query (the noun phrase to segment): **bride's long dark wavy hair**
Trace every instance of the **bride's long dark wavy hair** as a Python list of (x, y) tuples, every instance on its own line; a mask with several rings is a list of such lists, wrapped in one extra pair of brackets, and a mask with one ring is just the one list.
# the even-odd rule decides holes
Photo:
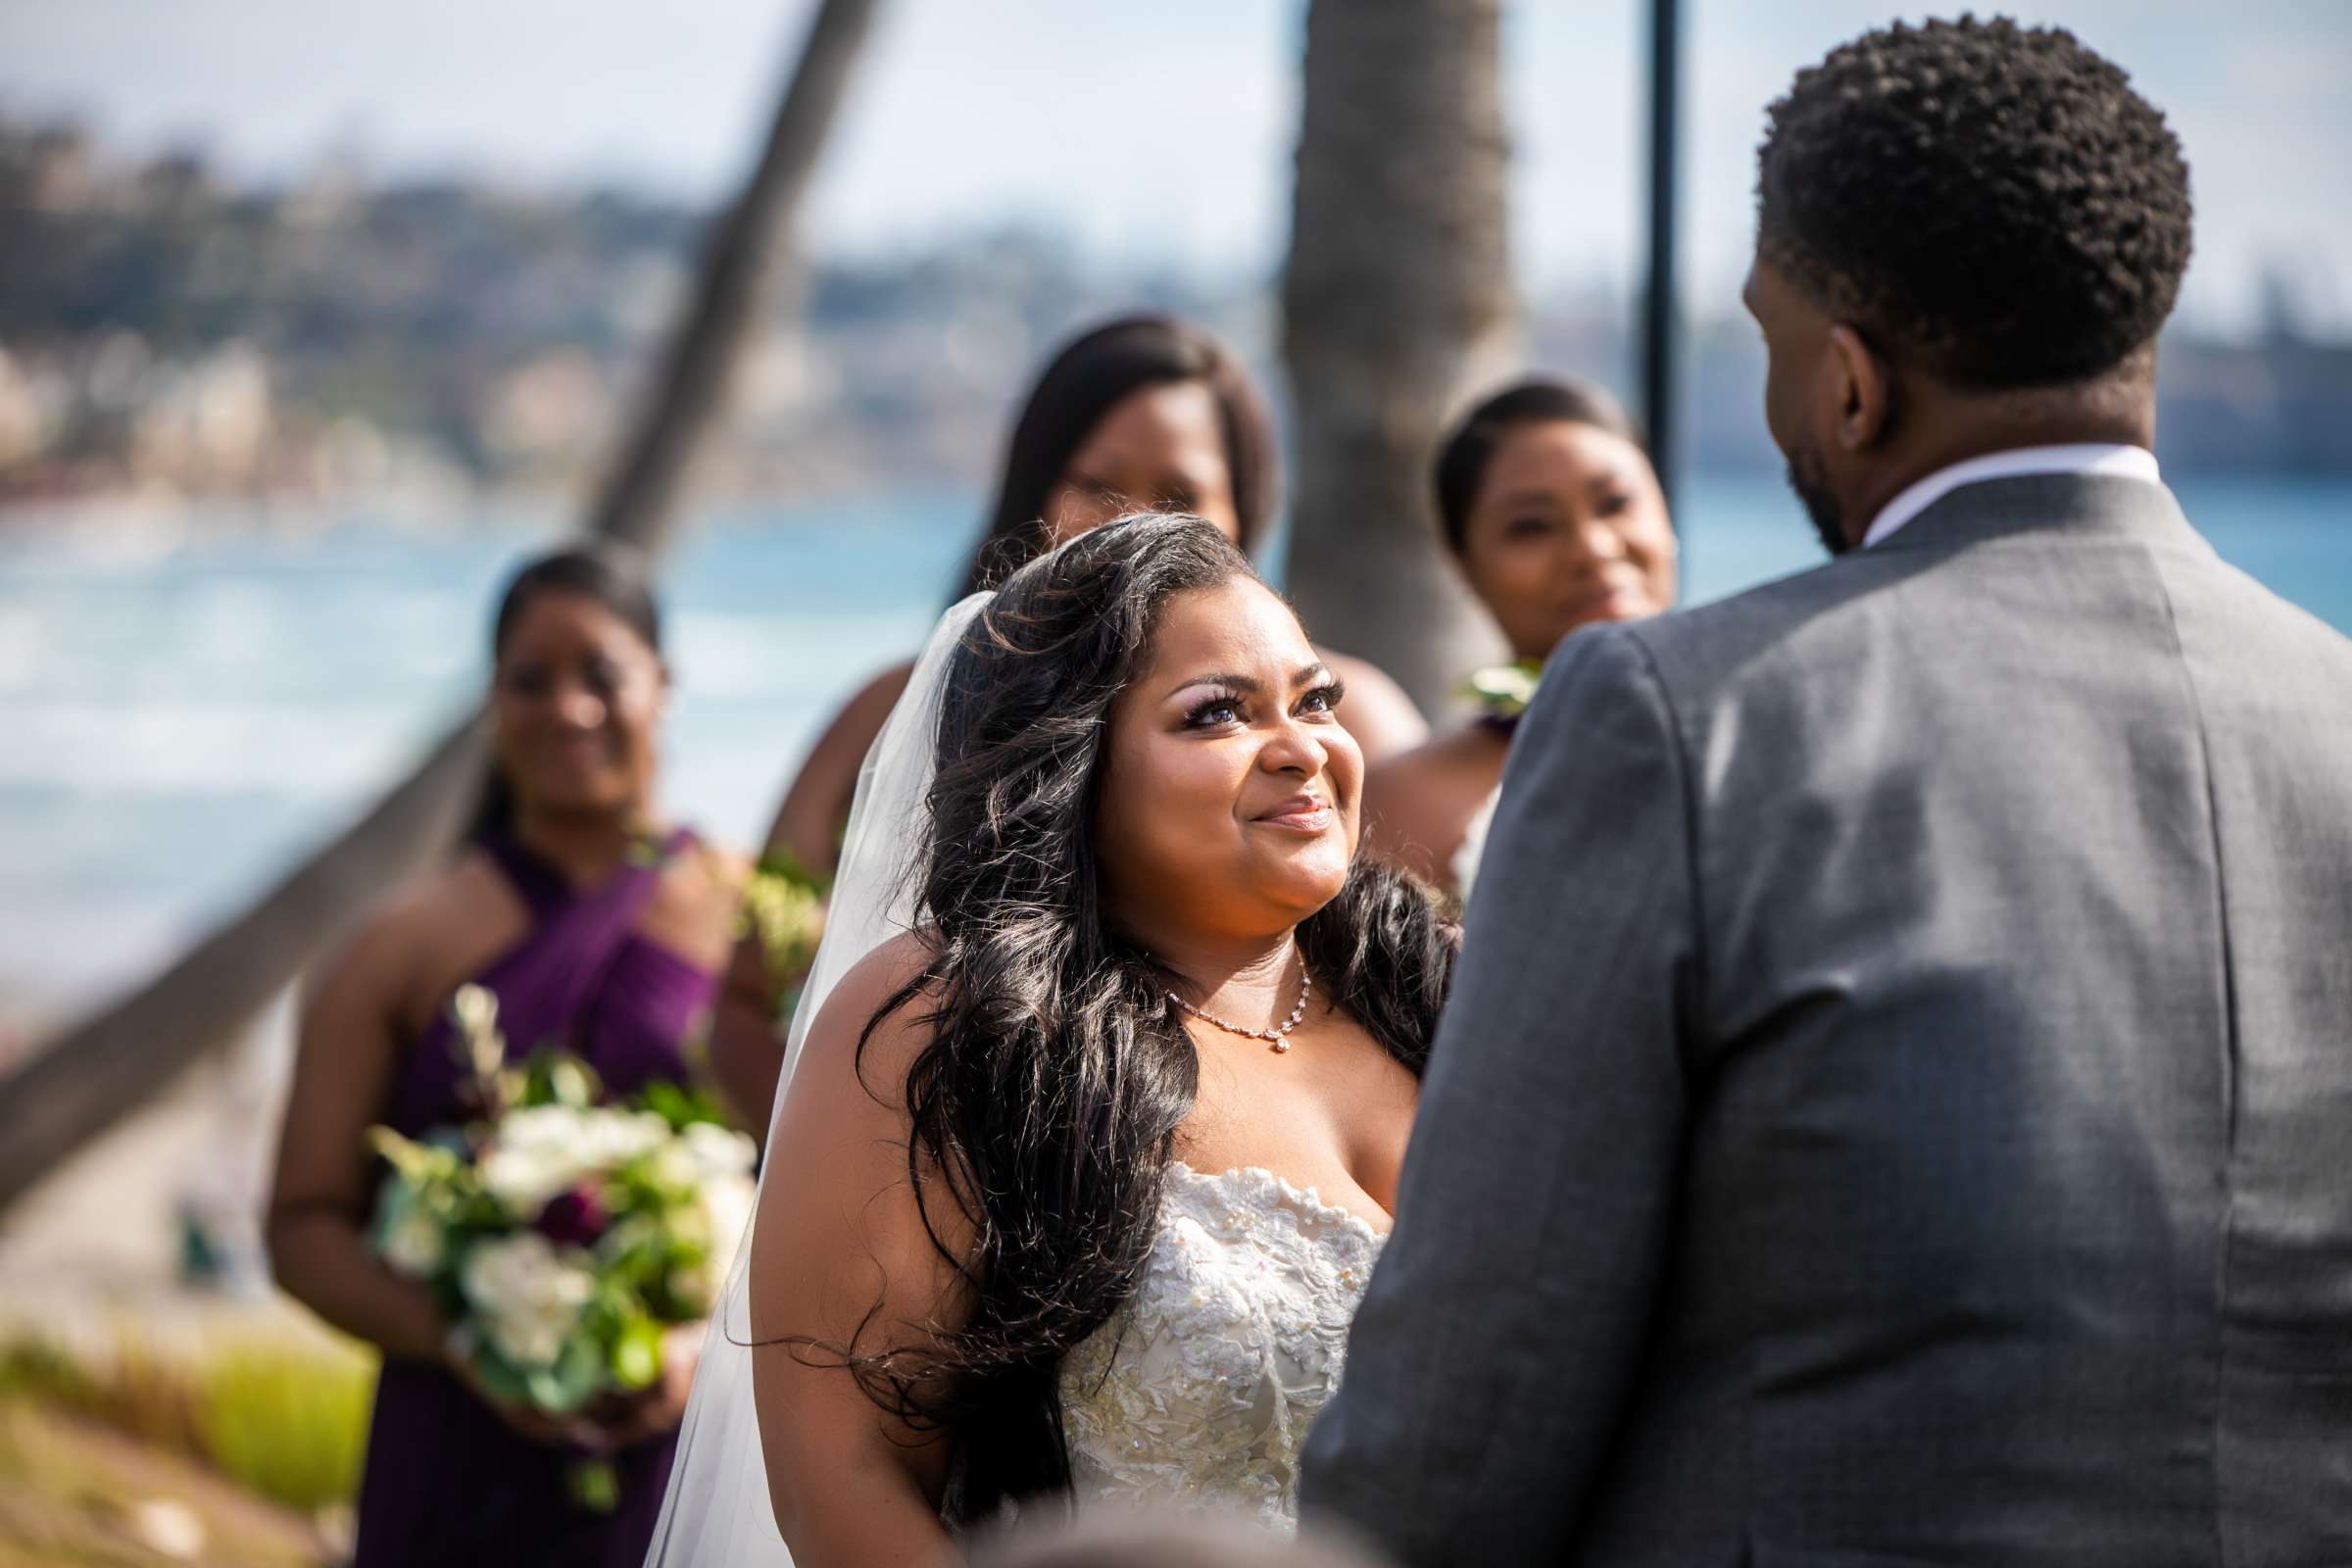
[[(1056, 1380), (1064, 1356), (1105, 1322), (1132, 1292), (1152, 1239), (1176, 1134), (1195, 1102), (1199, 1061), (1165, 991), (1172, 977), (1104, 919), (1092, 831), (1115, 698), (1144, 669), (1162, 611), (1174, 596), (1254, 575), (1246, 558), (1203, 520), (1147, 514), (1098, 528), (1019, 569), (966, 633), (948, 673), (919, 878), (919, 920), (933, 951), (917, 976), (884, 1003), (864, 1034), (906, 1006), (922, 1005), (929, 1040), (907, 1070), (908, 1168), (934, 1245), (959, 1275), (970, 1309), (961, 1326), (923, 1347), (849, 1358), (867, 1396), (918, 1431), (944, 1433), (951, 1446), (950, 1518), (984, 1518), (1007, 1499), (1067, 1491), (1070, 1476)], [(1451, 973), (1455, 936), (1418, 883), (1360, 859), (1336, 898), (1299, 926), (1297, 939), (1319, 991), (1418, 1074)], [(942, 1234), (969, 1232), (969, 1246), (952, 1249)]]

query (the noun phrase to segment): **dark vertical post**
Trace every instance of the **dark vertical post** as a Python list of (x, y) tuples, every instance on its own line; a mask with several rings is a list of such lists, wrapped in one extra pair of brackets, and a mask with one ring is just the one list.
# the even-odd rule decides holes
[(1649, 158), (1648, 258), (1642, 343), (1643, 416), (1658, 476), (1671, 507), (1679, 472), (1678, 368), (1680, 356), (1677, 304), (1679, 131), (1681, 81), (1680, 0), (1651, 0), (1651, 101)]

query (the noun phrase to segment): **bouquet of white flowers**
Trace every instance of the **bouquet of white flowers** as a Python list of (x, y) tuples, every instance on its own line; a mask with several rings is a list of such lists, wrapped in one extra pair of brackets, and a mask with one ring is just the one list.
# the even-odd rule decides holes
[(594, 1071), (570, 1054), (546, 1050), (510, 1063), (492, 993), (467, 985), (453, 1003), (481, 1119), (413, 1140), (377, 1126), (370, 1140), (392, 1169), (381, 1191), (371, 1239), (389, 1267), (431, 1288), (482, 1386), (495, 1396), (567, 1416), (604, 1395), (647, 1390), (662, 1376), (663, 1330), (707, 1317), (714, 1307), (752, 1209), (756, 1149), (751, 1139), (724, 1126), (708, 1098), (666, 1083), (626, 1103), (608, 1103)]

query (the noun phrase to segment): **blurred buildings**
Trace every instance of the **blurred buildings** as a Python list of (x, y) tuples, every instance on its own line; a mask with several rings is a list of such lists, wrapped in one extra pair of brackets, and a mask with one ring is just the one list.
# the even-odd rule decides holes
[[(688, 279), (705, 217), (683, 207), (615, 192), (524, 191), (455, 181), (377, 184), (335, 163), (283, 189), (224, 187), (193, 155), (119, 164), (74, 126), (0, 126), (0, 500), (72, 495), (390, 500), (440, 509), (483, 488), (573, 493), (590, 482)], [(1052, 236), (1012, 229), (886, 260), (820, 264), (804, 282), (799, 323), (783, 322), (755, 355), (712, 488), (733, 496), (975, 482), (995, 462), (1007, 409), (1051, 342), (1090, 316), (1148, 304), (1205, 318), (1270, 368), (1270, 292), (1260, 281), (1110, 274), (1081, 264)], [(2282, 269), (2259, 341), (2167, 343), (2165, 458), (2179, 468), (2352, 474), (2352, 346), (2309, 340)], [(1761, 349), (1732, 301), (1700, 301), (1691, 460), (1705, 469), (1778, 471), (1756, 406)], [(1530, 302), (1537, 361), (1627, 384), (1630, 312), (1602, 291)]]

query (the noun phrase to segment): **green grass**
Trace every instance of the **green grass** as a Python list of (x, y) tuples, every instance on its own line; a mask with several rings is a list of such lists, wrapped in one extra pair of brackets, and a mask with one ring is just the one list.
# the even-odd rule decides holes
[(357, 1491), (375, 1375), (374, 1356), (346, 1343), (248, 1329), (220, 1331), (200, 1341), (192, 1351), (169, 1352), (134, 1331), (121, 1331), (105, 1353), (77, 1356), (47, 1338), (25, 1338), (0, 1347), (0, 1394), (20, 1394), (75, 1411), (160, 1448), (201, 1461), (262, 1497), (308, 1512), (350, 1501)]
[(352, 1500), (358, 1488), (375, 1379), (374, 1359), (358, 1352), (291, 1356), (276, 1347), (257, 1342), (222, 1346), (204, 1364), (199, 1425), (203, 1454), (227, 1475), (264, 1496), (309, 1511)]

